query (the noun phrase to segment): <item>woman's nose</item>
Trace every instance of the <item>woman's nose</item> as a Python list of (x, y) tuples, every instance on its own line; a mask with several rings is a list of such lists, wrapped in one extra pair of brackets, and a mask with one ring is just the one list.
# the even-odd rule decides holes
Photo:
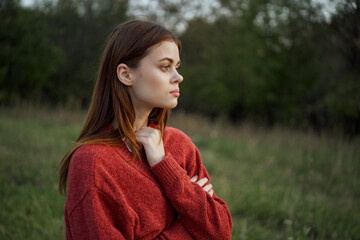
[(175, 71), (172, 81), (174, 83), (179, 83), (183, 81), (183, 76), (176, 71)]

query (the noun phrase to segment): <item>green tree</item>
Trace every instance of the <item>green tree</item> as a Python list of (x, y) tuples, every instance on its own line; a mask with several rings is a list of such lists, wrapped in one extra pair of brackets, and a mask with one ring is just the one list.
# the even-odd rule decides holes
[(118, 1), (114, 0), (99, 1), (81, 0), (83, 1), (67, 0), (63, 1), (58, 1), (57, 4), (50, 9), (50, 25), (52, 30), (50, 36), (59, 48), (63, 49), (65, 60), (61, 66), (61, 70), (57, 72), (54, 78), (56, 82), (56, 96), (55, 98), (57, 102), (65, 102), (69, 99), (74, 99), (80, 102), (85, 107), (89, 102), (98, 65), (102, 50), (105, 45), (106, 38), (117, 25), (126, 20), (127, 0)]
[(45, 15), (36, 9), (26, 9), (20, 6), (19, 1), (11, 0), (1, 1), (0, 17), (1, 15), (0, 28), (0, 43), (1, 47), (0, 58), (0, 104), (9, 104), (15, 99), (30, 99), (40, 101), (42, 95), (47, 93), (52, 86), (51, 77), (58, 69), (58, 65), (61, 60), (61, 50), (55, 46), (47, 36), (48, 32), (45, 22)]
[(223, 7), (229, 9), (229, 14), (217, 19), (214, 23), (199, 19), (189, 22), (189, 27), (181, 37), (184, 47), (183, 53), (184, 95), (181, 104), (183, 108), (204, 113), (213, 116), (223, 114), (237, 121), (245, 117), (257, 119), (270, 124), (279, 123), (294, 126), (310, 126), (317, 129), (335, 127), (340, 125), (348, 127), (350, 132), (359, 132), (359, 76), (359, 4), (349, 0), (338, 4), (338, 9), (329, 21), (319, 7), (311, 1), (278, 0), (257, 0), (253, 1), (237, 0), (222, 1)]
[(355, 133), (360, 133), (360, 2), (356, 1), (346, 0), (338, 4), (336, 14), (333, 15), (331, 21), (330, 26), (333, 32), (336, 43), (333, 53), (337, 58), (332, 60), (332, 62), (336, 62), (336, 65), (330, 66), (326, 69), (333, 68), (334, 74), (328, 77), (330, 81), (329, 82), (333, 94), (329, 94), (326, 98), (330, 114), (332, 115), (336, 122), (341, 122), (348, 132)]

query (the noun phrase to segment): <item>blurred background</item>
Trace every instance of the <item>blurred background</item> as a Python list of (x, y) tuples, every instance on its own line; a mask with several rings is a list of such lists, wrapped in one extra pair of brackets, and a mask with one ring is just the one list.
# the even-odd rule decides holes
[(248, 119), (270, 125), (277, 123), (298, 127), (311, 127), (317, 130), (325, 128), (340, 128), (350, 134), (360, 134), (360, 1), (292, 0), (208, 0), (204, 1), (196, 0), (137, 0), (60, 0), (1, 0), (0, 47), (0, 104), (4, 106), (20, 102), (48, 103), (52, 105), (77, 105), (83, 108), (88, 107), (99, 61), (108, 34), (121, 22), (134, 18), (152, 20), (164, 25), (178, 34), (183, 44), (181, 72), (185, 80), (182, 84), (182, 94), (179, 109), (203, 114), (212, 117), (223, 116), (236, 123)]
[(354, 0), (92, 0), (0, 0), (0, 198), (3, 208), (0, 212), (0, 239), (64, 239), (63, 207), (65, 199), (57, 194), (57, 165), (78, 135), (85, 118), (106, 38), (119, 23), (132, 19), (154, 20), (175, 32), (182, 42), (181, 73), (184, 77), (179, 105), (174, 111), (170, 123), (186, 132), (201, 150), (204, 163), (213, 179), (215, 190), (229, 205), (234, 221), (233, 239), (360, 239), (360, 0)]

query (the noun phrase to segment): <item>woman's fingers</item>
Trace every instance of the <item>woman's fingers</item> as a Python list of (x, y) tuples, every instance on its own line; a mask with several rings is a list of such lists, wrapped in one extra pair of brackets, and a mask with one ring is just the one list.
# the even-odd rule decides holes
[(211, 197), (212, 197), (214, 193), (213, 189), (212, 189), (207, 193), (209, 193)]
[(198, 178), (198, 176), (197, 175), (193, 176), (190, 180), (192, 182), (196, 182)]
[(159, 144), (160, 136), (160, 131), (152, 128), (145, 127), (135, 132), (137, 141), (143, 144), (143, 145), (150, 144)]
[(203, 187), (205, 184), (206, 182), (207, 184), (208, 180), (205, 176), (205, 178), (203, 178), (197, 181), (197, 184), (201, 187)]
[(159, 130), (152, 128), (148, 127), (144, 127), (135, 132), (137, 142), (143, 145), (149, 165), (153, 166), (160, 162), (165, 157), (165, 153), (162, 138), (161, 140), (161, 135)]
[(208, 191), (212, 190), (212, 184), (209, 184), (203, 187), (203, 188), (206, 192), (210, 192)]
[(198, 181), (198, 176), (197, 175), (193, 176), (190, 180), (191, 182), (195, 182), (196, 183), (201, 187), (202, 187), (204, 191), (208, 192), (211, 195), (209, 196), (213, 196), (214, 191), (213, 191), (212, 187), (213, 188), (212, 184), (210, 184), (210, 183), (206, 185), (204, 184), (208, 182), (208, 179), (206, 177), (199, 180)]

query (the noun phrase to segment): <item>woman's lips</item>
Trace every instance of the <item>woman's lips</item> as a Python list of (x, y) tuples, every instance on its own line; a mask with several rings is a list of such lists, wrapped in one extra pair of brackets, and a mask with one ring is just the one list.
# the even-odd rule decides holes
[(169, 93), (175, 97), (179, 97), (180, 95), (179, 89), (175, 90), (174, 90)]

